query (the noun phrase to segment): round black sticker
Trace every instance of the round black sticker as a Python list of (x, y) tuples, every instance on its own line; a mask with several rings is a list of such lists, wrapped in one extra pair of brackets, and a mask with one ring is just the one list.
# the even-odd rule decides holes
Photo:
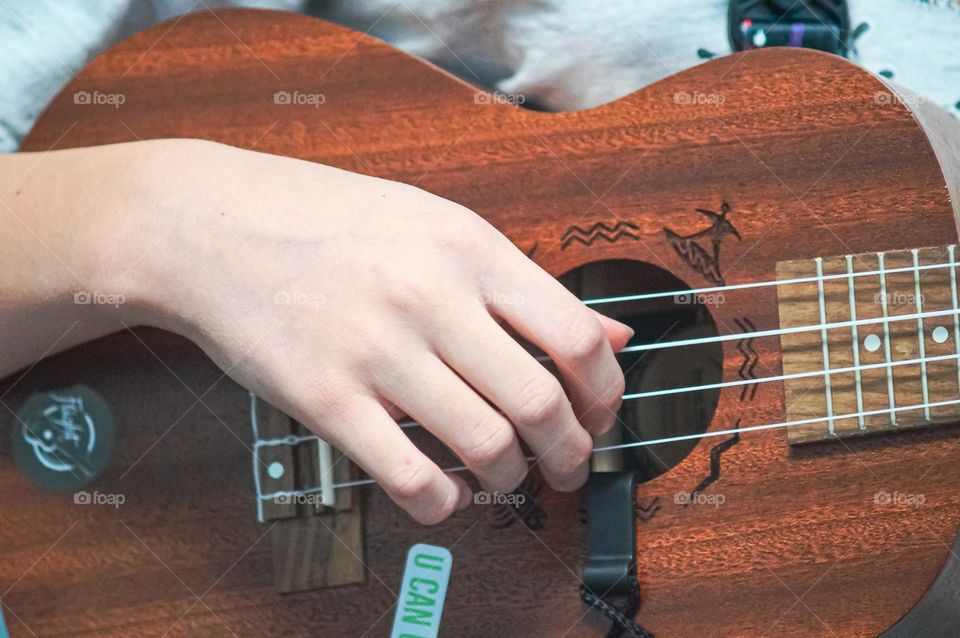
[(103, 398), (89, 387), (79, 385), (32, 395), (18, 412), (13, 434), (12, 448), (16, 464), (32, 482), (45, 489), (59, 491), (73, 491), (85, 486), (99, 476), (106, 467), (112, 451), (115, 435), (113, 420), (109, 408)]

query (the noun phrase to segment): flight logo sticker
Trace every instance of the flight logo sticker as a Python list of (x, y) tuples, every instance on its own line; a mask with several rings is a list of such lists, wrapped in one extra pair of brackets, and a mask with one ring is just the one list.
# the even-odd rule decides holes
[[(719, 286), (726, 285), (720, 268), (720, 250), (724, 237), (730, 233), (740, 241), (742, 237), (727, 217), (731, 206), (726, 202), (722, 202), (720, 213), (698, 207), (696, 211), (711, 221), (711, 225), (704, 230), (688, 235), (681, 235), (668, 228), (662, 228), (667, 240), (681, 259), (710, 282)], [(704, 247), (699, 241), (708, 242), (709, 249)]]
[(13, 434), (13, 453), (18, 466), (33, 483), (45, 489), (59, 491), (73, 491), (85, 486), (99, 476), (105, 468), (111, 454), (114, 441), (113, 420), (108, 406), (99, 394), (84, 385), (33, 394), (18, 412)]

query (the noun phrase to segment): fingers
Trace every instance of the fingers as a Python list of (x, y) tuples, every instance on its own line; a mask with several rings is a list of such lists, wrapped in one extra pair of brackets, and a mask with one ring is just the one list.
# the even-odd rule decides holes
[(382, 486), (390, 497), (416, 520), (424, 524), (435, 524), (449, 517), (453, 512), (466, 506), (471, 500), (471, 491), (462, 478), (446, 473), (419, 451), (376, 400), (368, 397), (356, 397), (337, 411), (338, 422), (324, 424), (316, 431), (334, 432), (334, 444), (351, 458)]
[[(602, 323), (598, 316), (549, 275), (529, 262), (519, 251), (513, 251), (510, 258), (497, 261), (496, 272), (486, 284), (493, 290), (516, 291), (509, 294), (492, 292), (487, 295), (491, 312), (505, 320), (521, 335), (545, 351), (558, 366), (573, 404), (575, 414), (586, 429), (593, 434), (602, 434), (609, 430), (615, 422), (624, 388), (624, 378), (608, 337), (608, 330), (613, 324), (609, 318)], [(626, 333), (621, 330), (620, 339)]]
[(624, 348), (632, 337), (635, 332), (630, 327), (598, 312), (594, 311), (595, 315), (600, 322), (607, 336), (609, 342), (614, 353), (618, 352)]
[(451, 448), (489, 491), (511, 492), (519, 486), (526, 474), (528, 465), (512, 425), (441, 360), (433, 356), (426, 356), (412, 365), (417, 371), (416, 387), (411, 391), (399, 393), (389, 387), (376, 388), (388, 399), (396, 402), (402, 410), (411, 416)]
[(480, 311), (468, 321), (461, 319), (456, 332), (448, 331), (439, 337), (435, 346), (443, 359), (468, 383), (503, 412), (529, 446), (541, 465), (546, 480), (555, 489), (566, 491), (577, 489), (585, 482), (589, 472), (588, 462), (592, 451), (592, 439), (580, 424), (559, 381), (528, 353), (485, 312)]

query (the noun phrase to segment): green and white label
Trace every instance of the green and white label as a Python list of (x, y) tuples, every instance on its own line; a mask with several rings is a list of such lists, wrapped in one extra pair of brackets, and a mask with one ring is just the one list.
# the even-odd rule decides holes
[(438, 635), (442, 612), (452, 567), (452, 555), (446, 548), (424, 544), (415, 544), (408, 552), (401, 590), (394, 620), (391, 638), (434, 638)]

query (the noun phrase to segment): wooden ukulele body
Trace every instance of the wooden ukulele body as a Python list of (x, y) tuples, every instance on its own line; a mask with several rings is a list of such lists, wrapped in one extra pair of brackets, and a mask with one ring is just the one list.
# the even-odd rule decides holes
[[(163, 137), (198, 137), (331, 165), (415, 185), (471, 208), (491, 222), (543, 267), (558, 277), (594, 262), (616, 261), (566, 278), (588, 295), (770, 281), (780, 261), (955, 243), (958, 231), (948, 186), (960, 185), (949, 159), (949, 122), (930, 109), (911, 109), (877, 79), (836, 57), (806, 51), (771, 50), (713, 60), (599, 108), (573, 113), (543, 113), (516, 108), (369, 37), (316, 20), (272, 12), (230, 11), (194, 15), (141, 32), (92, 62), (48, 108), (23, 147), (34, 151)], [(541, 526), (498, 520), (492, 509), (476, 506), (431, 529), (415, 524), (376, 487), (363, 487), (366, 584), (281, 595), (272, 590), (272, 553), (254, 509), (247, 396), (194, 347), (172, 334), (141, 330), (112, 336), (54, 357), (0, 388), (12, 408), (38, 389), (82, 382), (101, 391), (113, 409), (118, 432), (110, 468), (92, 487), (126, 494), (122, 508), (77, 507), (68, 496), (34, 489), (11, 462), (0, 463), (0, 588), (12, 636), (293, 636), (387, 635), (408, 546), (420, 541), (451, 547), (455, 566), (442, 621), (445, 636), (596, 636), (607, 626), (584, 610), (577, 595), (585, 538), (580, 495), (540, 492)], [(640, 461), (656, 466), (638, 489), (638, 567), (643, 599), (637, 619), (657, 636), (877, 636), (916, 606), (948, 559), (960, 519), (960, 431), (949, 426), (792, 448), (783, 429), (707, 438)], [(725, 388), (685, 411), (666, 401), (635, 417), (650, 438), (695, 429), (721, 430), (786, 420), (782, 383)], [(779, 327), (776, 286), (733, 291), (704, 305), (698, 330), (725, 334)], [(728, 341), (699, 353), (726, 380), (783, 374), (778, 336)], [(667, 380), (680, 355), (662, 351), (643, 364), (651, 377)], [(125, 95), (123, 106), (74, 103), (77, 91)], [(877, 505), (878, 492), (923, 495), (923, 505)], [(324, 96), (321, 104), (274, 98), (281, 93)], [(683, 494), (703, 494), (702, 503), (683, 503)]]

